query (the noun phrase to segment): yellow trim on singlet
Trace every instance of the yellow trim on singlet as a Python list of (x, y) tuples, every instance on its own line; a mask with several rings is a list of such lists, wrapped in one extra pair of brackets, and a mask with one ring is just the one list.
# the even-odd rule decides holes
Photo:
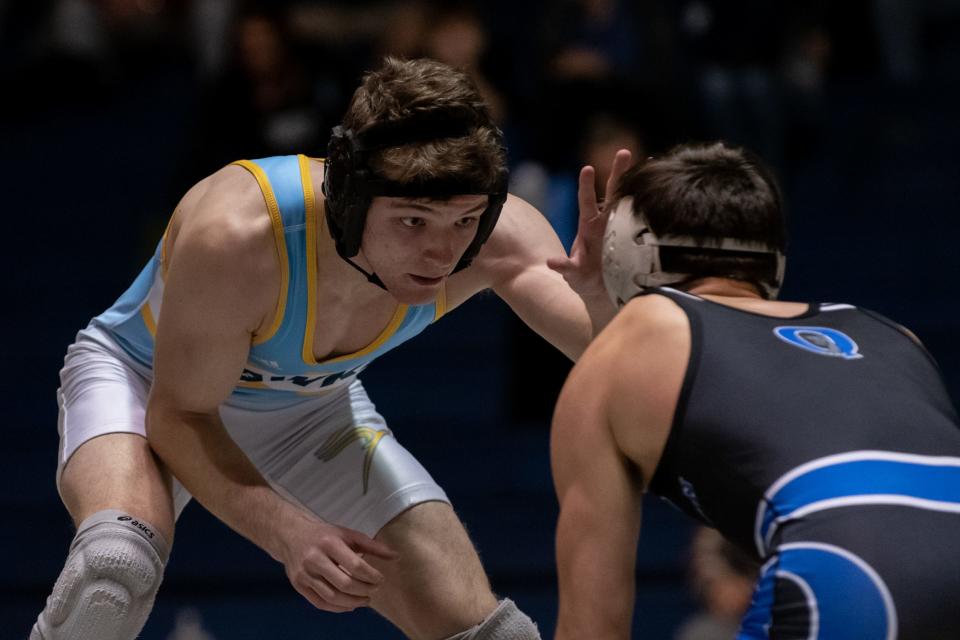
[(156, 324), (153, 317), (152, 312), (149, 306), (149, 302), (145, 301), (144, 302), (140, 309), (140, 314), (145, 325), (151, 336), (155, 338), (156, 334)]
[(446, 303), (446, 282), (444, 281), (441, 285), (440, 290), (435, 300), (435, 312), (433, 322), (435, 322), (441, 318), (447, 310)]
[(396, 331), (406, 316), (408, 304), (398, 304), (394, 314), (390, 321), (377, 338), (366, 347), (353, 353), (346, 354), (322, 361), (315, 361), (309, 363), (312, 364), (320, 364), (325, 365), (339, 362), (350, 359), (357, 358), (367, 355), (382, 346)]
[(168, 249), (168, 245), (171, 227), (177, 212), (176, 208), (168, 220), (168, 221), (161, 239), (160, 248), (160, 272), (161, 278), (165, 279), (166, 274), (169, 268), (168, 259), (169, 254)]
[(299, 164), (304, 195), (306, 230), (306, 253), (307, 299), (306, 324), (302, 352), (302, 360), (308, 364), (317, 364), (313, 351), (314, 335), (316, 320), (316, 295), (318, 276), (317, 272), (318, 264), (318, 250), (317, 243), (318, 239), (317, 218), (315, 195), (309, 169), (309, 159), (303, 155), (297, 155)]
[(161, 277), (165, 277), (167, 271), (169, 267), (167, 258), (168, 254), (167, 249), (168, 236), (169, 228), (172, 223), (172, 215), (161, 239), (160, 254), (160, 267)]
[(242, 380), (238, 381), (236, 386), (247, 388), (262, 389), (270, 389), (269, 385), (262, 382), (245, 381)]
[(266, 204), (271, 221), (281, 269), (281, 283), (280, 292), (274, 315), (273, 321), (265, 333), (254, 337), (252, 344), (257, 345), (264, 343), (274, 335), (280, 326), (285, 312), (289, 282), (289, 274), (288, 259), (284, 235), (284, 229), (280, 209), (268, 178), (263, 170), (256, 164), (248, 160), (240, 160), (233, 163), (244, 168), (251, 173), (258, 182)]

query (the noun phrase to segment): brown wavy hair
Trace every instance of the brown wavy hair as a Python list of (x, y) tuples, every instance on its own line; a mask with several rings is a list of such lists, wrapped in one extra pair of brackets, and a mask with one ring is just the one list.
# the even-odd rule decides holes
[(632, 196), (634, 211), (642, 211), (653, 232), (659, 236), (681, 235), (702, 239), (705, 246), (699, 250), (668, 248), (660, 249), (664, 270), (690, 274), (697, 277), (718, 276), (753, 282), (770, 281), (776, 271), (776, 261), (770, 256), (735, 255), (711, 248), (711, 241), (729, 238), (755, 242), (783, 253), (786, 245), (786, 222), (779, 188), (771, 171), (751, 152), (719, 142), (708, 144), (688, 144), (675, 147), (664, 155), (637, 164), (623, 175), (618, 186), (616, 198)]
[(373, 124), (403, 118), (417, 113), (467, 108), (476, 111), (478, 123), (466, 137), (447, 138), (372, 152), (367, 164), (381, 177), (403, 183), (419, 179), (447, 178), (464, 179), (484, 188), (492, 188), (506, 162), (501, 136), (490, 118), (487, 106), (474, 83), (466, 73), (445, 64), (429, 59), (404, 60), (387, 56), (379, 69), (366, 73), (354, 94), (341, 124), (358, 132)]

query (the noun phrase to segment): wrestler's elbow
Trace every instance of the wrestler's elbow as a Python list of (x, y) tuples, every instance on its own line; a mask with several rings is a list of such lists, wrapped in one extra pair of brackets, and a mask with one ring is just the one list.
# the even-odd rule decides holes
[(145, 419), (145, 429), (148, 442), (155, 453), (163, 458), (165, 452), (171, 448), (171, 443), (175, 438), (177, 422), (176, 414), (171, 405), (158, 398), (156, 394), (151, 394), (146, 410)]
[(206, 422), (212, 417), (203, 412), (186, 410), (172, 398), (153, 390), (148, 400), (145, 417), (145, 428), (148, 441), (155, 452), (162, 458), (175, 452), (179, 442), (183, 442), (184, 431), (202, 422)]

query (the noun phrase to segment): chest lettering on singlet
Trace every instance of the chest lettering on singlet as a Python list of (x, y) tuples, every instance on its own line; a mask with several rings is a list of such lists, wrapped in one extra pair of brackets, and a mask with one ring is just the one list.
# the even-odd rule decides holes
[(793, 326), (778, 326), (772, 331), (778, 338), (788, 344), (819, 355), (831, 357), (838, 357), (848, 360), (859, 359), (863, 357), (856, 342), (848, 335), (838, 330), (825, 327)]
[(365, 367), (361, 366), (343, 371), (326, 374), (285, 376), (281, 375), (272, 375), (255, 372), (245, 368), (241, 376), (241, 382), (250, 383), (263, 383), (275, 385), (281, 383), (288, 383), (304, 388), (321, 388), (329, 386), (339, 381), (356, 375)]

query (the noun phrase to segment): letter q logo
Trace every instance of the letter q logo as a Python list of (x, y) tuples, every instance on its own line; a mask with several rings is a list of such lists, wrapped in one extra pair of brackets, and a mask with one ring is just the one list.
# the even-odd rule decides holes
[(791, 345), (822, 356), (837, 357), (848, 360), (859, 359), (863, 357), (856, 342), (850, 337), (839, 330), (823, 327), (797, 326), (779, 326), (772, 331), (779, 339)]

